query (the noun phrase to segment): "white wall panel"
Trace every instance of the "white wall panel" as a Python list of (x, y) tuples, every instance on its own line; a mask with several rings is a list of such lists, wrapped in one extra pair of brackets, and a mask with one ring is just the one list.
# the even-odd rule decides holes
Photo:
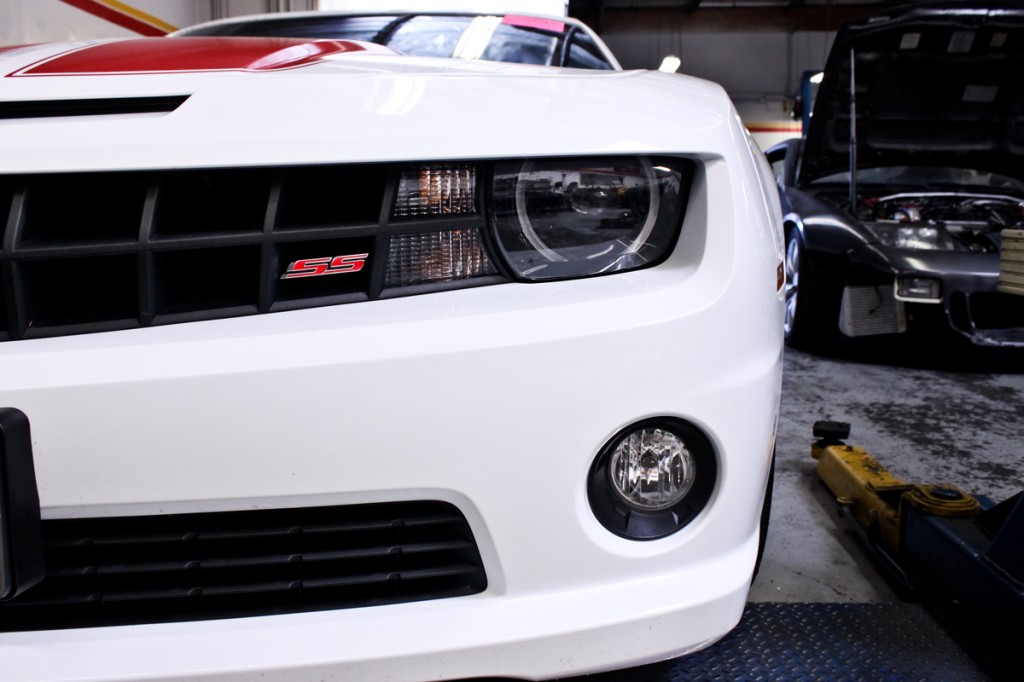
[(138, 22), (163, 31), (170, 27), (181, 27), (210, 19), (210, 3), (205, 0), (130, 0), (114, 3), (98, 0), (86, 4), (100, 12), (107, 11), (126, 19), (122, 22), (113, 21), (59, 0), (0, 0), (2, 7), (0, 11), (0, 45), (103, 38), (138, 37), (141, 33), (123, 25)]
[(720, 83), (732, 97), (743, 120), (763, 148), (800, 133), (799, 120), (793, 117), (793, 98), (798, 94), (803, 71), (822, 69), (835, 32), (737, 31), (732, 32), (686, 31), (673, 25), (647, 30), (608, 30), (602, 36), (625, 68), (657, 68), (666, 55), (673, 54), (683, 61), (679, 72)]

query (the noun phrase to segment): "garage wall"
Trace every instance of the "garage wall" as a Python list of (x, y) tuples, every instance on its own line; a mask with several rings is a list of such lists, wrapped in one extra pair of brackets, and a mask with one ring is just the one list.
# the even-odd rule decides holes
[(805, 71), (822, 69), (835, 31), (736, 30), (714, 31), (690, 28), (684, 22), (676, 25), (665, 24), (647, 29), (607, 25), (602, 36), (625, 68), (657, 68), (664, 57), (671, 54), (681, 58), (682, 65), (678, 72), (718, 82), (729, 93), (745, 123), (763, 148), (801, 133), (800, 117), (794, 110), (794, 100), (800, 89), (801, 77)]
[(276, 11), (316, 9), (316, 0), (0, 0), (0, 45), (103, 38), (136, 37), (143, 35), (161, 35), (175, 29), (215, 18)]
[(127, 2), (110, 2), (99, 0), (1, 0), (3, 19), (0, 23), (0, 45), (100, 38), (135, 37), (142, 35), (159, 35), (175, 28), (209, 19), (209, 3), (184, 0), (131, 0)]

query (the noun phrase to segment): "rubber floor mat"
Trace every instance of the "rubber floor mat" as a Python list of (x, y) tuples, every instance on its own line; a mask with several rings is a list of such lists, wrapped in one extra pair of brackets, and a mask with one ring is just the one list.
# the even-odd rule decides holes
[(902, 603), (762, 603), (748, 603), (743, 619), (737, 628), (715, 645), (687, 657), (626, 670), (574, 678), (576, 682), (834, 682), (972, 682), (995, 680), (953, 641), (921, 605)]

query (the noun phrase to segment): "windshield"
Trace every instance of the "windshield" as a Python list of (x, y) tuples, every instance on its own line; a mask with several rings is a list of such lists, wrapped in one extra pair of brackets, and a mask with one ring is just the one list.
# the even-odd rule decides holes
[(377, 37), (401, 17), (396, 15), (386, 16), (333, 16), (325, 15), (314, 17), (304, 16), (221, 23), (217, 22), (184, 29), (174, 35), (179, 36), (280, 37), (347, 40), (358, 40), (377, 43)]
[[(1024, 181), (998, 174), (971, 169), (922, 166), (892, 166), (862, 169), (858, 169), (856, 177), (858, 184), (877, 185), (893, 185), (923, 187), (969, 187), (1010, 190), (1024, 193)], [(808, 184), (815, 185), (849, 183), (850, 175), (848, 171), (831, 174), (813, 180)]]
[(176, 32), (176, 36), (234, 36), (336, 39), (375, 42), (408, 55), (494, 61), (606, 70), (615, 68), (585, 31), (563, 21), (526, 17), (428, 14), (416, 15), (379, 15), (363, 16), (323, 14), (206, 24)]

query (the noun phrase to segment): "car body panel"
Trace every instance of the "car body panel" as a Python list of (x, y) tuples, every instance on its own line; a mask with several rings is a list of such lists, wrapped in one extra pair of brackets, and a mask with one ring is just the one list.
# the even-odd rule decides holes
[[(429, 499), (450, 502), (466, 516), (487, 573), (487, 589), (472, 596), (365, 608), (216, 620), (0, 633), (0, 663), (5, 680), (346, 679), (418, 680), (497, 675), (541, 679), (651, 662), (707, 646), (734, 627), (741, 615), (758, 548), (758, 523), (772, 459), (781, 377), (780, 211), (765, 165), (720, 87), (677, 75), (630, 72), (592, 72), (347, 51), (285, 70), (90, 75), (10, 76), (78, 45), (27, 47), (0, 55), (2, 102), (57, 102), (88, 98), (189, 96), (171, 112), (0, 120), (1, 175), (146, 170), (645, 154), (692, 159), (696, 169), (679, 240), (665, 261), (651, 268), (598, 277), (539, 283), (512, 282), (391, 299), (241, 317), (0, 343), (0, 402), (29, 416), (43, 520), (291, 508)], [(618, 430), (654, 415), (685, 419), (708, 434), (720, 469), (710, 504), (690, 524), (666, 538), (644, 542), (618, 537), (597, 522), (585, 488), (595, 457)]]

